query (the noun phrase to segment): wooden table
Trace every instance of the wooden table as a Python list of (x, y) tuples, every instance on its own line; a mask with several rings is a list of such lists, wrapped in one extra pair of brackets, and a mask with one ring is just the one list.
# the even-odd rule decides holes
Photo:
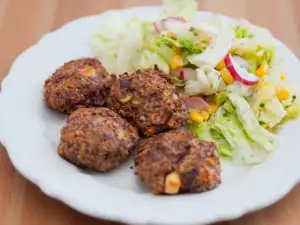
[[(96, 14), (112, 8), (124, 8), (143, 4), (148, 5), (160, 4), (161, 0), (0, 0), (0, 80), (6, 75), (15, 57), (32, 44), (36, 42), (42, 35), (55, 29), (72, 19), (91, 14)], [(59, 202), (48, 197), (41, 193), (39, 189), (25, 179), (13, 168), (3, 147), (0, 147), (0, 225), (39, 225), (43, 224), (60, 225), (104, 225), (117, 223), (101, 221), (80, 214)], [(200, 9), (220, 12), (235, 17), (245, 17), (253, 22), (269, 28), (275, 35), (286, 43), (299, 57), (300, 53), (300, 0), (199, 0)], [(220, 223), (224, 225), (300, 225), (300, 186), (298, 185), (286, 197), (276, 204), (261, 211), (250, 214), (235, 221)], [(31, 74), (24, 74), (25, 77)]]

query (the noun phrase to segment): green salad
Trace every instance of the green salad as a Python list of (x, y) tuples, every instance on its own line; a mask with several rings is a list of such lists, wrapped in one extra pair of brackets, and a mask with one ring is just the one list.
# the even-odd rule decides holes
[(297, 118), (300, 112), (299, 86), (289, 84), (283, 57), (279, 53), (276, 48), (276, 40), (268, 30), (254, 25), (244, 20), (226, 20), (216, 15), (203, 18), (197, 18), (197, 3), (193, 0), (166, 0), (159, 10), (160, 19), (152, 21), (145, 21), (135, 17), (125, 20), (120, 16), (109, 18), (100, 25), (100, 29), (96, 30), (91, 40), (91, 46), (97, 56), (110, 73), (119, 74), (134, 72), (138, 69), (153, 67), (155, 64), (168, 73), (174, 85), (178, 87), (181, 97), (185, 99), (189, 109), (190, 118), (193, 123), (189, 125), (189, 129), (196, 134), (199, 140), (212, 141), (216, 143), (220, 156), (225, 159), (244, 164), (259, 164), (275, 151), (279, 138), (275, 131), (282, 126), (286, 121)]

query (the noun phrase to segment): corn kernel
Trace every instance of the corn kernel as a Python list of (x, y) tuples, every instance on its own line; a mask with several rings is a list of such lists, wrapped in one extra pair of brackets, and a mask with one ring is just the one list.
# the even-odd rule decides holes
[(269, 69), (269, 65), (267, 64), (263, 64), (265, 65), (261, 65), (256, 71), (256, 75), (260, 77), (262, 77), (268, 73)]
[(83, 74), (83, 75), (91, 77), (96, 76), (96, 72), (94, 68), (90, 67), (85, 67), (81, 69), (79, 69), (79, 73)]
[(130, 94), (124, 97), (119, 100), (120, 102), (125, 103), (129, 102), (132, 98), (133, 96)]
[(232, 84), (234, 81), (234, 79), (230, 73), (227, 68), (223, 68), (220, 72), (222, 79), (228, 84)]
[(216, 69), (220, 71), (221, 70), (225, 67), (225, 63), (223, 59), (220, 63), (219, 61), (219, 63), (216, 67)]
[(210, 115), (216, 112), (218, 108), (218, 106), (214, 103), (210, 103), (210, 107), (207, 111)]
[(201, 111), (200, 115), (201, 115), (204, 120), (205, 121), (209, 119), (210, 114), (206, 111)]
[(168, 32), (166, 36), (169, 38), (174, 39), (175, 38), (173, 34), (169, 32), (169, 34)]
[(172, 59), (170, 65), (171, 65), (171, 69), (174, 70), (182, 68), (184, 64), (183, 65), (183, 60), (181, 56), (179, 55), (175, 55)]
[(174, 45), (172, 48), (172, 49), (175, 53), (176, 54), (181, 54), (182, 50), (182, 48), (180, 47), (178, 47)]
[(204, 119), (200, 114), (200, 113), (196, 111), (192, 111), (191, 113), (190, 111), (190, 116), (192, 120), (193, 121), (199, 124), (203, 122), (204, 120)]
[(210, 37), (204, 39), (203, 38), (202, 43), (207, 44), (211, 42), (212, 38)]
[(284, 81), (286, 80), (286, 78), (285, 74), (282, 74), (280, 77), (281, 80)]
[(282, 88), (282, 89), (279, 88), (276, 90), (276, 94), (279, 100), (287, 100), (289, 98), (290, 94), (290, 93), (286, 88)]
[(179, 174), (177, 172), (173, 172), (169, 174), (168, 174), (165, 179), (165, 193), (168, 194), (177, 194), (179, 191), (181, 186), (181, 182)]
[(258, 61), (261, 62), (264, 54), (264, 50), (262, 50), (258, 52), (257, 51), (256, 56)]
[(234, 49), (230, 49), (228, 52), (228, 53), (233, 54), (234, 53)]

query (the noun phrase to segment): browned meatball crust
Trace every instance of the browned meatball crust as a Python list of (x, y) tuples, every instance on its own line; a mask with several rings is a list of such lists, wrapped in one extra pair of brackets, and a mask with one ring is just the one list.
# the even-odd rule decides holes
[(81, 167), (99, 171), (106, 171), (115, 168), (131, 154), (139, 138), (137, 129), (130, 124), (124, 119), (109, 109), (101, 107), (102, 108), (81, 108), (71, 113), (67, 120), (66, 125), (62, 128), (61, 133), (60, 144), (58, 148), (58, 153), (64, 158), (70, 162)]
[(147, 137), (170, 129), (175, 129), (181, 126), (187, 118), (187, 107), (184, 101), (179, 98), (176, 88), (172, 84), (167, 73), (159, 69), (155, 65), (155, 68), (149, 68), (141, 71), (139, 70), (131, 74), (124, 74), (114, 81), (112, 85), (110, 95), (108, 99), (107, 106), (125, 118), (131, 123), (138, 127)]
[(109, 91), (113, 78), (104, 68), (98, 59), (92, 58), (80, 58), (82, 59), (73, 60), (66, 63), (55, 71), (55, 73), (46, 80), (44, 86), (45, 92), (44, 94), (46, 102), (48, 106), (64, 113), (69, 113), (81, 107), (92, 107), (103, 106), (106, 102), (109, 92)]
[(173, 130), (168, 132), (157, 135), (147, 139), (141, 140), (137, 147), (138, 151), (138, 154), (135, 158), (136, 173), (144, 184), (150, 188), (153, 194), (175, 194), (189, 192), (200, 192), (213, 189), (221, 182), (220, 173), (220, 164), (217, 150), (215, 144), (211, 142), (200, 141), (196, 139), (193, 133), (186, 131)]

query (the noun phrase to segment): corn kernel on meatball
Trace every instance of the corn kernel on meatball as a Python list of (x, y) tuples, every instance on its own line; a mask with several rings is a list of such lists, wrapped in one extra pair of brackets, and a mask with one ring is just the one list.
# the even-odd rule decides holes
[(81, 108), (71, 113), (67, 120), (66, 124), (61, 131), (61, 135), (60, 144), (58, 148), (58, 154), (70, 162), (78, 166), (98, 171), (106, 171), (115, 168), (131, 154), (139, 138), (138, 134), (138, 130), (110, 109), (101, 107), (102, 108)]
[(201, 192), (213, 189), (221, 182), (220, 175), (220, 166), (218, 154), (215, 144), (211, 142), (200, 141), (196, 139), (193, 133), (186, 131), (173, 130), (166, 133), (163, 133), (141, 141), (137, 147), (138, 151), (138, 154), (135, 158), (136, 173), (144, 184), (150, 188), (153, 194), (176, 194), (190, 192)]
[(112, 85), (110, 95), (108, 99), (107, 106), (125, 118), (131, 123), (140, 128), (143, 134), (150, 136), (167, 130), (179, 128), (186, 120), (188, 118), (187, 113), (187, 107), (184, 101), (179, 98), (176, 88), (170, 81), (168, 74), (161, 70), (156, 65), (155, 68), (150, 68), (142, 70), (143, 71), (138, 70), (134, 73), (130, 74), (124, 74), (114, 81)]
[(103, 106), (106, 102), (111, 84), (113, 79), (104, 68), (100, 62), (100, 61), (94, 58), (80, 58), (82, 59), (73, 60), (66, 63), (55, 71), (55, 73), (46, 80), (44, 86), (45, 92), (44, 94), (46, 102), (48, 106), (64, 113), (69, 113), (81, 107), (94, 107)]

